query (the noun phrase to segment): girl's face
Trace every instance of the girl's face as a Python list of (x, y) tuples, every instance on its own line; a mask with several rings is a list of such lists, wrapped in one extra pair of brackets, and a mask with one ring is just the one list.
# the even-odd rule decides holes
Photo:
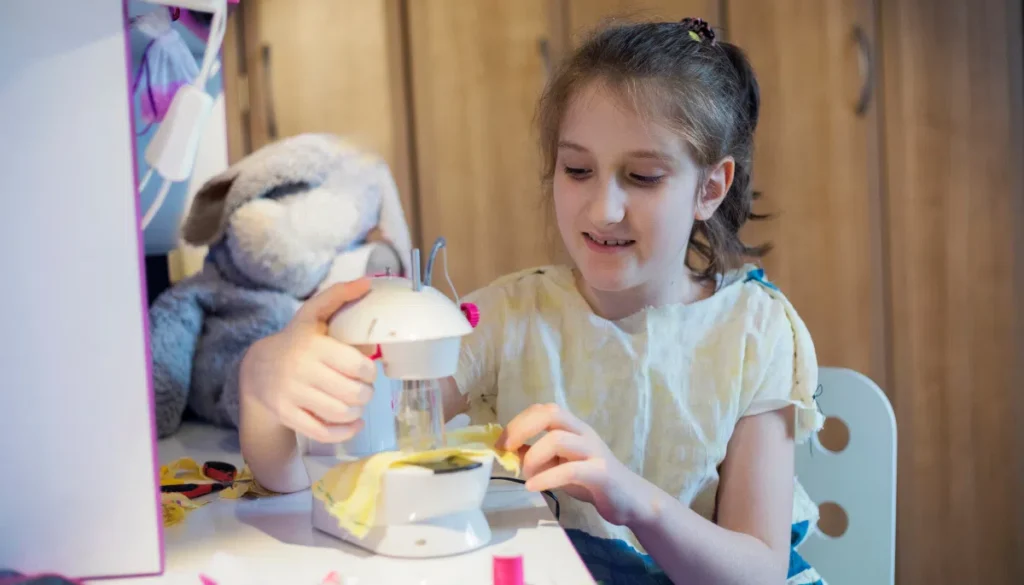
[[(577, 95), (570, 105), (562, 124), (553, 187), (557, 223), (566, 247), (587, 285), (596, 291), (608, 293), (642, 289), (678, 282), (685, 270), (684, 260), (694, 220), (710, 217), (721, 198), (713, 188), (711, 197), (703, 196), (699, 211), (696, 202), (700, 174), (698, 166), (679, 137), (668, 129), (643, 119), (619, 97), (597, 84), (592, 84)], [(721, 175), (721, 169), (716, 168), (710, 175)]]

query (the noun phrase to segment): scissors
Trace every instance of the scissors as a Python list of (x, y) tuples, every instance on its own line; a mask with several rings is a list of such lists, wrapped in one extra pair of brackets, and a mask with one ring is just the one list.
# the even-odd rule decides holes
[(231, 486), (237, 477), (237, 468), (229, 463), (217, 461), (203, 463), (202, 470), (203, 475), (212, 479), (214, 483), (193, 483), (161, 485), (161, 493), (179, 493), (191, 499), (200, 497), (223, 490)]

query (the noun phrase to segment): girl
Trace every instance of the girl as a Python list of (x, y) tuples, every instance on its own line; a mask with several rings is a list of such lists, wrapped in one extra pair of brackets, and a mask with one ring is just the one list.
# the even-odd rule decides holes
[[(565, 63), (547, 88), (539, 109), (548, 199), (573, 267), (555, 266), (514, 273), (471, 295), (481, 311), (481, 324), (464, 341), (458, 374), (444, 386), (446, 415), (469, 411), (474, 421), (504, 423), (503, 447), (521, 450), (527, 489), (563, 492), (561, 521), (597, 580), (610, 583), (782, 584), (820, 581), (792, 549), (791, 530), (816, 519), (816, 510), (794, 480), (794, 445), (819, 429), (823, 421), (813, 399), (818, 367), (808, 331), (785, 298), (756, 270), (743, 266), (744, 259), (765, 252), (742, 243), (738, 233), (752, 213), (751, 158), (759, 105), (758, 86), (747, 59), (735, 45), (716, 41), (713, 31), (699, 19), (677, 23), (643, 23), (610, 28), (594, 36)], [(325, 337), (325, 320), (344, 304), (366, 293), (366, 282), (334, 288), (307, 303), (285, 331), (253, 345), (243, 362), (241, 436), (244, 454), (259, 482), (271, 489), (293, 492), (310, 484), (297, 453), (295, 430), (322, 441), (343, 441), (359, 431), (361, 408), (370, 397), (374, 366), (361, 352)]]

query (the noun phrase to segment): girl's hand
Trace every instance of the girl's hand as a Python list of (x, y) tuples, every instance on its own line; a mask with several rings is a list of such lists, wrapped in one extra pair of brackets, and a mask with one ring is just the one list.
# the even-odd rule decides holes
[(376, 368), (372, 361), (357, 349), (327, 336), (327, 321), (343, 306), (364, 296), (369, 291), (369, 281), (364, 279), (357, 282), (335, 285), (306, 302), (284, 329), (253, 344), (244, 356), (241, 368), (241, 399), (247, 404), (265, 411), (280, 424), (319, 442), (340, 442), (350, 439), (361, 430), (363, 408), (371, 397)]
[[(514, 418), (506, 427), (497, 446), (510, 450), (518, 450), (523, 456), (523, 473), (527, 480), (526, 487), (532, 491), (560, 489), (577, 499), (593, 504), (606, 521), (619, 525), (629, 525), (639, 520), (647, 514), (646, 508), (653, 502), (657, 488), (625, 467), (590, 427), (569, 412), (554, 404), (537, 404), (528, 408)], [(548, 433), (531, 446), (524, 445), (527, 440), (545, 431)]]

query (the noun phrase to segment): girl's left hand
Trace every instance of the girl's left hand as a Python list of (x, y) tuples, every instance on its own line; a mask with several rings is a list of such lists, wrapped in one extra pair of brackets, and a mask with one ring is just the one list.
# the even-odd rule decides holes
[[(532, 491), (560, 489), (575, 498), (592, 504), (606, 521), (619, 525), (629, 525), (645, 514), (644, 507), (653, 503), (654, 486), (628, 469), (614, 455), (593, 429), (569, 412), (554, 404), (536, 404), (526, 409), (509, 422), (498, 444), (500, 448), (519, 451), (523, 456), (523, 474), (527, 480), (526, 487)], [(526, 441), (546, 430), (547, 434), (531, 446), (525, 446)]]

